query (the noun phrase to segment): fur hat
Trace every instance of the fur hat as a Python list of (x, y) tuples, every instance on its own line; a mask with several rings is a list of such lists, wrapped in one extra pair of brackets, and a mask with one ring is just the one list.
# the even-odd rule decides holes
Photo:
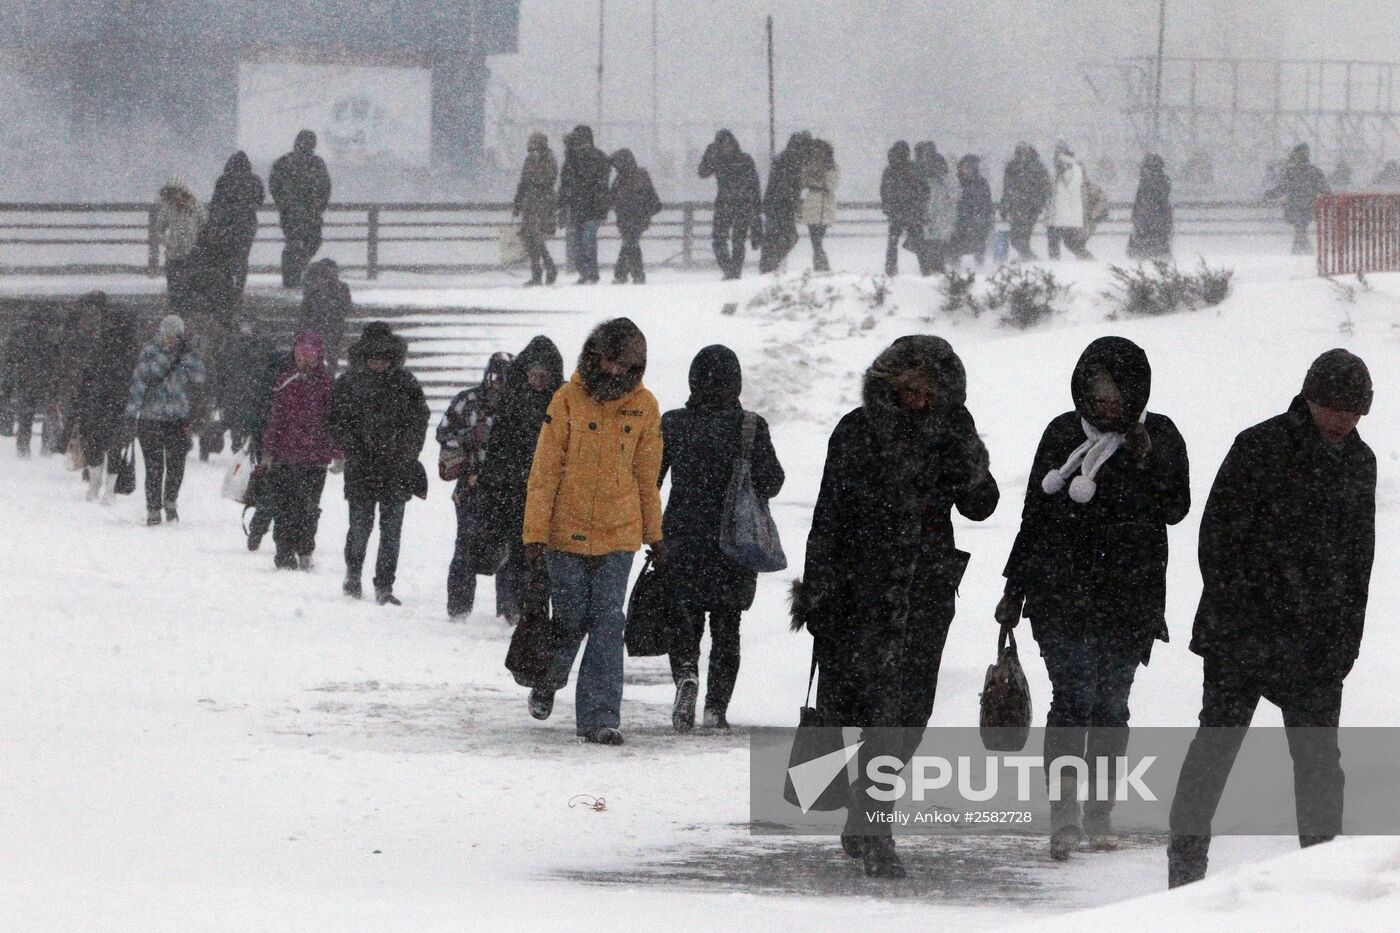
[(1361, 358), (1344, 349), (1336, 348), (1323, 353), (1311, 365), (1305, 379), (1301, 394), (1305, 400), (1330, 409), (1361, 415), (1369, 414), (1373, 398), (1373, 387), (1368, 368)]

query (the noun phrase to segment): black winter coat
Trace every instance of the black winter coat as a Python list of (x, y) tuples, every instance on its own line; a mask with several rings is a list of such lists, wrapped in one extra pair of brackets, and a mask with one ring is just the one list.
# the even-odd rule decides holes
[(245, 262), (256, 237), (258, 226), (257, 210), (265, 201), (265, 190), (262, 182), (253, 172), (246, 156), (239, 159), (236, 155), (229, 162), (216, 184), (213, 197), (210, 203), (207, 222), (200, 232), (200, 239), (211, 258), (217, 260)]
[(1035, 638), (1109, 636), (1127, 649), (1148, 652), (1154, 639), (1169, 640), (1164, 617), (1168, 552), (1167, 526), (1180, 522), (1190, 509), (1189, 467), (1185, 442), (1169, 417), (1149, 412), (1144, 422), (1152, 447), (1141, 461), (1124, 446), (1096, 473), (1097, 491), (1089, 503), (1079, 504), (1063, 491), (1048, 495), (1041, 487), (1042, 478), (1058, 467), (1086, 440), (1079, 413), (1072, 410), (1053, 419), (1043, 434), (1031, 468), (1020, 529), (1005, 570), (1008, 590), (1027, 595), (1025, 613), (1031, 620)]
[(1314, 217), (1316, 197), (1329, 193), (1329, 186), (1323, 172), (1305, 158), (1296, 155), (1288, 160), (1278, 185), (1265, 194), (1267, 200), (1283, 200), (1285, 221), (1291, 225), (1302, 225), (1311, 223)]
[(80, 435), (86, 449), (94, 452), (110, 450), (118, 441), (140, 345), (135, 332), (135, 320), (127, 314), (109, 309), (98, 338), (84, 360), (76, 400), (76, 408)]
[(974, 177), (961, 179), (961, 191), (958, 203), (952, 243), (953, 252), (958, 255), (974, 254), (979, 255), (983, 254), (994, 223), (995, 209), (989, 185), (986, 179), (979, 175)]
[(269, 177), (270, 194), (281, 215), (283, 225), (310, 220), (319, 221), (329, 204), (331, 192), (331, 180), (324, 160), (319, 155), (294, 151), (276, 159)]
[(616, 221), (620, 233), (625, 236), (639, 236), (648, 229), (654, 216), (661, 211), (663, 205), (646, 170), (637, 166), (629, 150), (621, 150), (611, 158), (617, 170), (610, 192), (610, 200), (616, 215)]
[(345, 454), (345, 498), (350, 501), (406, 502), (413, 496), (422, 467), (417, 462), (425, 442), (429, 418), (428, 406), (418, 380), (399, 363), (385, 373), (376, 373), (366, 368), (355, 368), (340, 376), (332, 389), (327, 419), (332, 438)]
[(1002, 219), (1021, 224), (1033, 224), (1043, 212), (1052, 192), (1052, 185), (1048, 171), (1038, 157), (1028, 155), (1016, 158), (1007, 163), (1004, 172), (1001, 206)]
[(1132, 211), (1133, 230), (1129, 242), (1128, 251), (1129, 257), (1141, 259), (1170, 259), (1174, 219), (1171, 197), (1172, 185), (1164, 170), (1143, 170)]
[(704, 152), (698, 170), (699, 177), (703, 179), (715, 177), (717, 186), (714, 210), (716, 222), (751, 222), (759, 217), (761, 209), (761, 182), (752, 157), (736, 148), (733, 154), (727, 157), (723, 156), (715, 143), (711, 143)]
[(353, 317), (354, 309), (351, 293), (347, 285), (340, 280), (321, 280), (306, 283), (297, 317), (297, 332), (308, 330), (321, 335), (327, 349), (328, 365), (334, 369), (339, 366), (339, 356), (343, 346), (347, 318)]
[(13, 397), (21, 407), (38, 407), (51, 400), (57, 392), (59, 383), (57, 367), (60, 356), (58, 327), (46, 316), (37, 312), (32, 312), (13, 326), (6, 345), (5, 360), (6, 379)]
[(919, 175), (914, 163), (906, 160), (900, 163), (887, 165), (883, 171), (880, 186), (881, 209), (891, 223), (907, 227), (923, 226), (929, 198), (929, 186), (927, 181)]
[(1375, 496), (1377, 471), (1375, 455), (1354, 431), (1331, 450), (1315, 428), (1306, 402), (1299, 396), (1287, 412), (1239, 433), (1213, 484), (1200, 527), (1199, 562), (1204, 585), (1191, 643), (1192, 652), (1243, 666), (1261, 676), (1293, 681), (1342, 678), (1350, 671), (1360, 649), (1375, 547)]
[(253, 434), (265, 419), (263, 409), (268, 400), (266, 395), (268, 371), (275, 354), (271, 341), (249, 334), (238, 334), (229, 338), (222, 349), (220, 363), (221, 375), (219, 405), (223, 419), (228, 425), (245, 434)]
[(605, 222), (611, 208), (610, 189), (611, 163), (607, 155), (594, 146), (584, 148), (573, 147), (567, 151), (560, 175), (559, 194), (559, 207), (567, 212), (571, 222)]
[[(719, 548), (719, 534), (725, 498), (734, 462), (741, 453), (743, 409), (709, 410), (689, 407), (670, 411), (662, 415), (663, 458), (659, 483), (670, 471), (673, 484), (663, 517), (663, 532), (668, 548), (667, 573), (674, 583), (678, 597), (685, 605), (704, 610), (748, 610), (755, 596), (757, 574), (727, 558)], [(781, 490), (785, 476), (774, 449), (766, 421), (758, 416), (751, 455), (751, 471), (755, 493), (769, 500)]]

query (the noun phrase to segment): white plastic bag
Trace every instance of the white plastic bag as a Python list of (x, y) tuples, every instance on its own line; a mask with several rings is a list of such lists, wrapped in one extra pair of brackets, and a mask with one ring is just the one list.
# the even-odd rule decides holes
[(253, 470), (255, 465), (246, 445), (234, 453), (232, 460), (225, 474), (222, 487), (222, 498), (247, 506)]
[(497, 235), (500, 254), (500, 265), (504, 268), (520, 265), (528, 259), (522, 235), (521, 225), (517, 222), (501, 225), (497, 229)]

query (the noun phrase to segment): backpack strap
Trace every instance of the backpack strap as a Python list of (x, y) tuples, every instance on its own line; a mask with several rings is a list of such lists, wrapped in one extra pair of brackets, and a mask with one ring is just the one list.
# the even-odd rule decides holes
[(740, 457), (745, 460), (750, 460), (756, 431), (757, 415), (752, 412), (744, 411), (741, 432), (741, 446)]

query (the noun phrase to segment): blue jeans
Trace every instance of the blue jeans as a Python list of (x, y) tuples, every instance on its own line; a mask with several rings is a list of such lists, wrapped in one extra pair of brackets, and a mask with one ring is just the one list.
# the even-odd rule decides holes
[(599, 270), (597, 246), (600, 221), (574, 221), (569, 224), (568, 235), (573, 244), (574, 264), (581, 278), (596, 281), (599, 277)]
[[(1086, 636), (1058, 636), (1039, 639), (1039, 646), (1053, 689), (1043, 753), (1047, 768), (1057, 757), (1070, 756), (1084, 759), (1089, 766), (1091, 788), (1095, 786), (1096, 758), (1103, 756), (1113, 760), (1125, 754), (1128, 742), (1129, 698), (1137, 667), (1143, 657), (1140, 647), (1126, 650), (1090, 633)], [(1108, 774), (1113, 775), (1116, 769), (1111, 766)]]
[[(377, 503), (380, 523), (380, 536), (373, 583), (376, 590), (391, 590), (395, 581), (405, 503), (382, 501)], [(345, 557), (348, 577), (360, 578), (367, 551), (369, 538), (374, 526), (376, 504), (375, 500), (349, 500), (349, 525), (346, 542)]]
[(620, 707), (623, 690), (625, 602), (627, 584), (634, 556), (632, 552), (617, 552), (599, 557), (584, 557), (550, 550), (548, 559), (554, 620), (563, 632), (563, 641), (551, 671), (550, 682), (554, 690), (563, 689), (586, 634), (587, 641), (576, 684), (576, 724), (578, 735), (589, 735), (601, 727), (617, 728), (620, 724)]

